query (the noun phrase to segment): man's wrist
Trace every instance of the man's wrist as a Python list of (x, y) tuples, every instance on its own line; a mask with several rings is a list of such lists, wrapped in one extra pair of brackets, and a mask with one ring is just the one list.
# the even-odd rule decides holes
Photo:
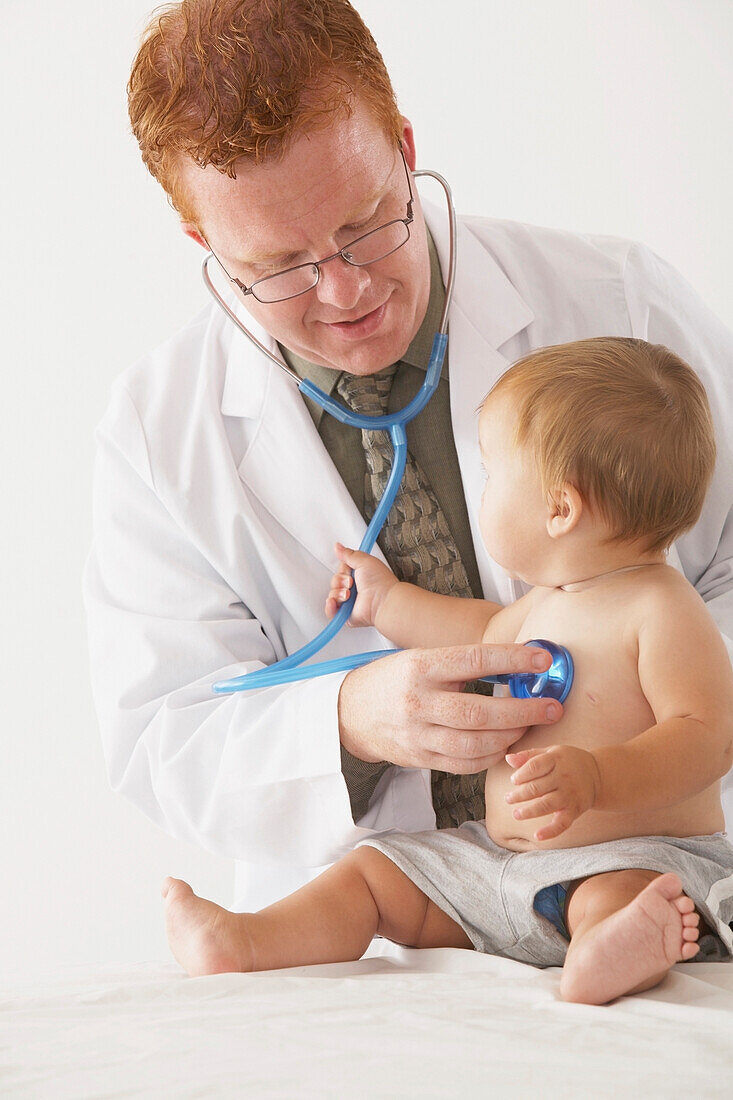
[(354, 670), (346, 675), (340, 687), (337, 704), (337, 716), (340, 742), (343, 748), (353, 757), (364, 762), (377, 764), (382, 763), (381, 757), (365, 747), (359, 730), (352, 696), (354, 676), (359, 670)]

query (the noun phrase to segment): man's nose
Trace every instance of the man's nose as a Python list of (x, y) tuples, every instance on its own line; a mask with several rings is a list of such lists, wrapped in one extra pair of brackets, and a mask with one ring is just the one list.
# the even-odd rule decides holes
[(355, 308), (371, 280), (366, 268), (352, 266), (339, 255), (319, 268), (319, 281), (315, 288), (319, 301), (347, 311)]

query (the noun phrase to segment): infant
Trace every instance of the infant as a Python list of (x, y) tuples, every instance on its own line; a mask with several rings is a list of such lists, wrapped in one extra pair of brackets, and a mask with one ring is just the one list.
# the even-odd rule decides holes
[(372, 625), (400, 648), (550, 639), (568, 648), (575, 662), (575, 680), (561, 719), (552, 726), (530, 726), (486, 777), (486, 820), (434, 832), (374, 836), (302, 889), (256, 914), (232, 914), (193, 894), (187, 884), (169, 878), (164, 885), (169, 939), (175, 957), (190, 974), (274, 968), (360, 958), (375, 933), (413, 947), (465, 946), (541, 966), (562, 966), (561, 995), (568, 1000), (599, 1004), (658, 984), (672, 965), (698, 955), (701, 929), (708, 959), (733, 953), (733, 848), (725, 838), (718, 782), (733, 764), (733, 673), (719, 631), (693, 586), (666, 562), (666, 549), (698, 519), (715, 461), (714, 433), (705, 391), (693, 371), (668, 349), (632, 339), (600, 338), (535, 351), (504, 373), (479, 411), (479, 437), (486, 478), (480, 513), (481, 535), (493, 560), (531, 588), (511, 606), (443, 596), (398, 581), (387, 566), (371, 555), (336, 546), (342, 564), (332, 583), (325, 611), (332, 616), (357, 582), (352, 625)]

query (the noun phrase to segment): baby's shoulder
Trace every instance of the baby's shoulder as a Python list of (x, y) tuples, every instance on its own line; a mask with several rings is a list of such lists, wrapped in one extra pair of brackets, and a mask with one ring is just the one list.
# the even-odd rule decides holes
[(630, 603), (637, 601), (642, 608), (650, 606), (656, 609), (660, 604), (669, 607), (671, 600), (676, 607), (682, 605), (697, 606), (703, 602), (693, 586), (679, 570), (663, 562), (639, 569), (628, 588), (627, 597)]
[(694, 587), (680, 571), (665, 564), (650, 567), (647, 574), (629, 592), (629, 616), (637, 625), (639, 632), (659, 636), (667, 635), (678, 640), (695, 636), (698, 630), (713, 626), (713, 620), (705, 603)]

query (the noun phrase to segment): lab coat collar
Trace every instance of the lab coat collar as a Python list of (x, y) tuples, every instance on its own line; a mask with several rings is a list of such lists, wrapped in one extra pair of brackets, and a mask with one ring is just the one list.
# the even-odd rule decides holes
[[(241, 333), (236, 330), (233, 323), (220, 314), (217, 319), (227, 326), (231, 339), (221, 402), (221, 410), (224, 415), (254, 419), (261, 416), (268, 380), (276, 371), (276, 367)], [(277, 343), (266, 330), (256, 323), (241, 302), (232, 295), (225, 294), (225, 298), (240, 320), (280, 362), (285, 365)], [(287, 385), (297, 391), (297, 382), (288, 380), (283, 371), (277, 370)]]
[[(534, 319), (533, 312), (493, 258), (464, 221), (458, 220), (456, 245), (457, 267), (451, 311), (457, 305), (485, 342), (497, 351), (506, 342), (529, 325)], [(438, 251), (444, 284), (447, 283), (449, 259), (449, 224), (446, 216), (429, 203), (423, 203), (424, 215)], [(476, 272), (481, 272), (480, 278), (476, 278)]]

